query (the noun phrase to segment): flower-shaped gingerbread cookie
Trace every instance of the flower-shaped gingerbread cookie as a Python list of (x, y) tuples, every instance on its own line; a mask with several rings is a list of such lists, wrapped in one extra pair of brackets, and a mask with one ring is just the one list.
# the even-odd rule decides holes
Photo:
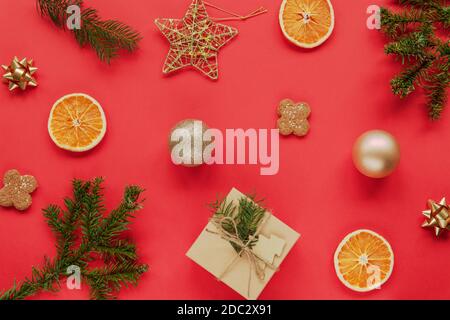
[(30, 194), (36, 189), (38, 184), (36, 180), (33, 176), (27, 175), (21, 176), (17, 170), (10, 170), (5, 173), (3, 181), (5, 186), (0, 190), (0, 206), (6, 207), (10, 207), (14, 206), (18, 210), (23, 211), (30, 207), (32, 203), (32, 199)]
[(277, 126), (280, 131), (281, 135), (288, 135), (293, 134), (297, 136), (305, 136), (309, 132), (310, 126), (308, 120), (311, 112), (310, 108), (308, 104), (303, 102), (299, 103), (294, 103), (291, 99), (286, 99), (281, 101), (278, 108), (278, 112), (279, 118), (277, 122)]

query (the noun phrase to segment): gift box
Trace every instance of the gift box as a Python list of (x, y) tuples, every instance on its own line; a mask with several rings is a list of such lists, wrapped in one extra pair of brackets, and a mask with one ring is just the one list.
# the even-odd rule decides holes
[[(237, 190), (233, 188), (222, 203), (224, 208), (233, 214), (226, 216), (214, 214), (210, 221), (201, 233), (187, 253), (187, 256), (212, 274), (219, 280), (226, 284), (247, 299), (256, 300), (274, 275), (278, 270), (280, 265), (301, 235), (292, 229), (268, 211), (260, 207), (248, 197)], [(240, 211), (241, 201), (250, 202), (261, 210), (261, 217), (254, 233), (250, 237), (242, 239), (240, 227), (236, 218)]]

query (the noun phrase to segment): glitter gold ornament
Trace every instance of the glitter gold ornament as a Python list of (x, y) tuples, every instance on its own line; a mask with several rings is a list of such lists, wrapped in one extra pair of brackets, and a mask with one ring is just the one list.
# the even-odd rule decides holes
[(353, 147), (353, 161), (356, 167), (362, 174), (371, 178), (384, 178), (391, 174), (396, 168), (400, 159), (400, 151), (398, 143), (392, 135), (384, 131), (378, 130), (372, 130), (374, 131), (369, 131), (360, 136)]
[(209, 160), (204, 158), (204, 149), (212, 142), (204, 141), (203, 137), (205, 132), (208, 128), (205, 123), (200, 120), (191, 119), (187, 119), (178, 123), (171, 131), (169, 137), (169, 146), (171, 153), (172, 162), (177, 165), (180, 165), (188, 167), (195, 167), (201, 165)]
[(226, 44), (238, 34), (238, 30), (228, 26), (214, 22), (209, 16), (206, 10), (203, 0), (193, 0), (183, 19), (156, 19), (154, 22), (170, 43), (170, 50), (167, 56), (163, 70), (165, 74), (190, 66), (195, 68), (210, 78), (214, 80), (218, 79), (218, 52), (220, 48)]
[(422, 227), (427, 228), (433, 228), (437, 237), (444, 231), (450, 231), (450, 208), (446, 201), (446, 199), (444, 196), (438, 204), (434, 201), (429, 199), (428, 204), (429, 209), (421, 213), (426, 217), (426, 221), (422, 225)]
[(4, 81), (8, 83), (10, 92), (18, 88), (25, 90), (28, 86), (32, 87), (36, 87), (38, 84), (33, 75), (37, 70), (38, 68), (34, 67), (32, 59), (28, 60), (25, 58), (19, 61), (18, 57), (14, 57), (14, 58), (9, 66), (5, 65), (2, 65), (3, 70), (4, 68), (5, 73), (3, 76)]

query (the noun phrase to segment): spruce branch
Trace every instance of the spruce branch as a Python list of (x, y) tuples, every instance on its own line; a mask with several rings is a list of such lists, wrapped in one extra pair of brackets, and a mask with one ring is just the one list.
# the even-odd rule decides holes
[[(385, 53), (399, 58), (404, 66), (404, 70), (390, 81), (393, 93), (403, 98), (415, 91), (416, 87), (423, 87), (427, 96), (427, 106), (430, 119), (434, 120), (439, 119), (447, 103), (447, 91), (449, 84), (448, 66), (450, 53), (448, 35), (448, 29), (450, 25), (450, 10), (445, 0), (398, 0), (406, 9), (402, 12), (394, 12), (386, 8), (381, 8), (381, 31), (387, 35), (390, 40), (385, 47)], [(444, 36), (438, 34), (442, 29)]]
[(395, 13), (385, 8), (381, 8), (380, 15), (382, 23), (381, 26), (383, 32), (387, 34), (390, 38), (395, 39), (399, 36), (397, 35), (407, 32), (407, 27), (411, 24), (424, 22), (424, 17), (422, 11), (413, 8), (406, 12)]
[[(73, 199), (68, 198), (64, 200), (66, 211), (55, 205), (51, 205), (43, 210), (46, 221), (56, 238), (56, 249), (57, 253), (54, 259), (45, 258), (42, 267), (33, 267), (30, 277), (19, 283), (14, 283), (12, 287), (0, 294), (0, 300), (9, 300), (24, 299), (41, 291), (49, 291), (54, 292), (59, 290), (61, 278), (67, 276), (67, 268), (74, 265), (80, 267), (82, 278), (90, 287), (92, 299), (112, 299), (123, 286), (136, 285), (142, 274), (147, 271), (148, 266), (139, 263), (135, 244), (131, 241), (123, 238), (122, 232), (128, 229), (129, 224), (135, 213), (143, 207), (140, 196), (143, 191), (140, 187), (134, 186), (126, 187), (123, 198), (119, 206), (108, 215), (104, 216), (106, 210), (103, 203), (103, 179), (97, 178), (91, 181), (73, 180)], [(101, 267), (90, 268), (91, 263), (100, 263)]]
[(89, 7), (83, 8), (83, 0), (37, 0), (37, 7), (42, 16), (48, 16), (57, 27), (62, 29), (66, 29), (66, 22), (69, 17), (67, 12), (67, 8), (72, 5), (76, 5), (82, 8), (81, 13), (81, 28), (77, 29), (71, 30), (80, 46), (90, 45), (96, 52), (100, 60), (110, 63), (111, 59), (117, 57), (120, 50), (125, 50), (131, 52), (135, 51), (138, 47), (138, 43), (142, 39), (139, 33), (129, 26), (119, 21), (113, 20), (102, 20), (99, 16), (97, 10)]
[(385, 46), (385, 54), (391, 54), (396, 55), (402, 59), (402, 64), (404, 64), (406, 59), (410, 60), (414, 58), (418, 60), (423, 60), (431, 55), (430, 54), (427, 49), (430, 48), (434, 48), (435, 44), (431, 38), (432, 34), (432, 28), (428, 25), (424, 25), (422, 30), (408, 34), (390, 43)]
[(438, 119), (443, 111), (443, 107), (447, 102), (447, 95), (446, 91), (449, 85), (450, 80), (449, 73), (449, 63), (447, 59), (447, 62), (439, 66), (438, 67), (436, 73), (432, 75), (428, 85), (425, 86), (425, 90), (427, 94), (428, 98), (428, 107), (429, 115), (431, 119)]
[(110, 265), (100, 268), (96, 268), (82, 274), (91, 287), (91, 298), (97, 300), (102, 300), (114, 298), (114, 291), (118, 291), (123, 287), (129, 285), (137, 285), (139, 278), (142, 273), (146, 272), (147, 268), (132, 261), (126, 261), (120, 264)]
[[(215, 217), (221, 218), (224, 217), (228, 217), (234, 219), (235, 225), (228, 220), (222, 221), (222, 227), (229, 233), (237, 236), (242, 242), (247, 243), (256, 233), (258, 228), (264, 217), (266, 210), (262, 207), (263, 200), (256, 200), (256, 196), (249, 196), (247, 197), (243, 197), (239, 200), (238, 205), (234, 205), (233, 202), (228, 202), (226, 198), (222, 200), (217, 200), (210, 205)], [(233, 242), (230, 242), (236, 252), (240, 253), (242, 249), (239, 245)], [(247, 245), (250, 249), (257, 243), (258, 238), (257, 236)]]
[(432, 59), (426, 59), (417, 62), (409, 67), (408, 67), (398, 75), (391, 80), (391, 85), (393, 93), (403, 98), (407, 96), (415, 90), (415, 83), (419, 83), (426, 75), (426, 70), (430, 67), (432, 63)]
[(440, 2), (440, 0), (399, 0), (399, 3), (403, 5), (419, 6), (420, 7), (433, 6), (438, 5)]

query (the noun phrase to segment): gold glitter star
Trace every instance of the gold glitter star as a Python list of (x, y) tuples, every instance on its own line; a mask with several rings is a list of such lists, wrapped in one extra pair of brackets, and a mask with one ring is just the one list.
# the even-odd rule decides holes
[(215, 22), (209, 17), (203, 0), (193, 0), (193, 1), (183, 19), (156, 19), (155, 23), (170, 43), (170, 50), (167, 56), (163, 70), (163, 73), (167, 74), (180, 69), (191, 66), (195, 68), (210, 78), (214, 80), (218, 79), (218, 62), (217, 58), (219, 49), (235, 37), (238, 33), (237, 29), (221, 24)]
[(430, 200), (428, 202), (429, 210), (423, 211), (423, 215), (428, 219), (423, 223), (422, 227), (429, 228), (434, 228), (436, 236), (438, 236), (445, 230), (450, 230), (450, 209), (446, 202), (446, 198), (444, 198), (438, 203), (434, 202), (436, 201)]

